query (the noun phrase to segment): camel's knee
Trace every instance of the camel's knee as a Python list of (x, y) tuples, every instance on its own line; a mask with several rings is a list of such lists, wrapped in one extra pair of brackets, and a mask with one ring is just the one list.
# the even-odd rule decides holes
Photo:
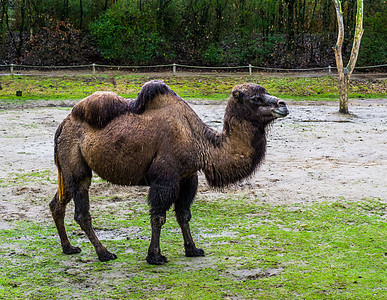
[(66, 207), (66, 203), (63, 202), (59, 200), (59, 199), (57, 192), (53, 199), (49, 204), (50, 210), (53, 216), (62, 215), (64, 214)]
[(87, 176), (83, 178), (79, 183), (80, 187), (84, 189), (88, 190), (91, 184), (91, 177), (89, 176)]
[(52, 201), (49, 204), (50, 210), (53, 214), (55, 212), (58, 202), (58, 197), (57, 193), (56, 193)]
[(64, 192), (63, 193), (60, 199), (59, 197), (59, 193), (57, 192), (56, 191), (55, 195), (49, 205), (51, 212), (53, 212), (58, 209), (65, 209), (66, 205), (71, 201), (72, 197), (67, 188), (65, 187), (62, 192)]
[(149, 192), (148, 201), (151, 207), (155, 207), (154, 208), (162, 211), (163, 210), (168, 210), (171, 206), (174, 201), (177, 197), (178, 196), (177, 187), (173, 186), (153, 185), (152, 185)]
[(91, 224), (91, 215), (89, 213), (85, 213), (75, 212), (74, 216), (74, 220), (82, 227), (86, 224)]
[(77, 187), (77, 188), (72, 191), (75, 207), (75, 211), (74, 218), (77, 222), (80, 221), (84, 220), (88, 218), (92, 218), (90, 216), (89, 210), (90, 208), (89, 201), (88, 190)]
[(164, 214), (162, 215), (151, 215), (151, 223), (152, 227), (161, 227), (165, 224), (166, 220), (166, 215)]
[(176, 210), (175, 208), (175, 213), (177, 221), (180, 224), (185, 224), (190, 222), (192, 215), (190, 210)]

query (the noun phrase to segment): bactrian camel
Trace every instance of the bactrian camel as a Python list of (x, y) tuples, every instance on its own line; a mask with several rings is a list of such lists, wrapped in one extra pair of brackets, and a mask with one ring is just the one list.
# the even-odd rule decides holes
[(112, 183), (122, 185), (146, 185), (150, 187), (148, 196), (152, 232), (147, 258), (149, 264), (164, 264), (167, 260), (160, 251), (160, 235), (161, 229), (166, 220), (166, 211), (173, 205), (177, 221), (182, 231), (186, 257), (204, 256), (204, 251), (196, 246), (191, 235), (189, 224), (191, 217), (190, 207), (197, 191), (199, 170), (203, 172), (209, 185), (213, 187), (221, 188), (239, 181), (251, 175), (263, 160), (266, 148), (266, 128), (273, 120), (288, 115), (288, 110), (284, 101), (268, 94), (263, 87), (252, 83), (241, 84), (234, 87), (229, 97), (225, 113), (223, 132), (217, 132), (206, 125), (197, 115), (186, 102), (161, 81), (150, 81), (144, 85), (135, 100), (127, 100), (111, 92), (97, 92), (79, 102), (59, 126), (55, 135), (55, 160), (58, 170), (58, 191), (49, 206), (60, 237), (64, 254), (73, 254), (81, 252), (80, 248), (71, 245), (67, 236), (64, 224), (65, 209), (70, 200), (74, 198), (75, 208), (75, 219), (92, 243), (101, 262), (116, 259), (116, 255), (110, 252), (101, 244), (94, 231), (89, 210), (89, 189), (93, 171), (102, 178)]

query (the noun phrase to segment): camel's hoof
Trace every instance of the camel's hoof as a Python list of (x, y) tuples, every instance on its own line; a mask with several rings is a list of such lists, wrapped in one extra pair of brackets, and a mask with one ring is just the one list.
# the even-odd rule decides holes
[(79, 247), (69, 246), (64, 246), (66, 247), (62, 247), (63, 251), (64, 254), (69, 255), (76, 254), (81, 252), (81, 249)]
[(118, 256), (113, 253), (111, 253), (107, 251), (106, 252), (98, 253), (97, 252), (98, 256), (98, 257), (101, 262), (107, 262), (105, 261), (115, 260), (117, 257)]
[(199, 248), (196, 248), (192, 249), (186, 249), (185, 253), (187, 257), (192, 257), (205, 256), (204, 250)]
[(149, 255), (149, 253), (146, 259), (149, 264), (156, 265), (162, 265), (168, 262), (166, 257), (160, 254), (154, 255)]

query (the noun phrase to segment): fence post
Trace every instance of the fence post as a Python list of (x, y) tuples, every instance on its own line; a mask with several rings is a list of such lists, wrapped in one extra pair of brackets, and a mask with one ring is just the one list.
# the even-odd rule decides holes
[(329, 64), (328, 69), (328, 74), (330, 77), (331, 73), (331, 66)]
[(176, 72), (176, 63), (173, 63), (173, 74), (177, 73)]
[(249, 74), (251, 77), (252, 73), (252, 66), (253, 65), (249, 64)]
[(10, 67), (10, 71), (12, 77), (14, 74), (14, 64), (11, 64)]
[(93, 63), (92, 66), (92, 73), (94, 76), (96, 71), (95, 68), (95, 63)]

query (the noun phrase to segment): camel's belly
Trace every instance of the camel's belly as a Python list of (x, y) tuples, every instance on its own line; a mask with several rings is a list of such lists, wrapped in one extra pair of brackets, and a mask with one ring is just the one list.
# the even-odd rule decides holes
[(144, 185), (145, 179), (146, 169), (140, 167), (136, 170), (125, 168), (114, 166), (113, 167), (108, 165), (104, 166), (97, 165), (99, 166), (91, 166), (92, 170), (99, 176), (103, 179), (115, 184), (131, 186), (132, 185)]
[(124, 161), (118, 161), (113, 157), (106, 156), (103, 163), (96, 163), (95, 161), (87, 160), (87, 162), (91, 169), (96, 173), (103, 179), (115, 184), (126, 185), (138, 185), (143, 182), (147, 172), (149, 166), (142, 163), (137, 162), (131, 159)]
[(89, 167), (102, 178), (115, 184), (126, 185), (136, 185), (143, 184), (145, 177), (155, 155), (155, 149), (151, 147), (147, 147), (141, 142), (136, 142), (129, 139), (110, 139), (105, 137), (101, 137), (98, 139), (91, 137), (85, 137), (81, 144), (81, 152)]

